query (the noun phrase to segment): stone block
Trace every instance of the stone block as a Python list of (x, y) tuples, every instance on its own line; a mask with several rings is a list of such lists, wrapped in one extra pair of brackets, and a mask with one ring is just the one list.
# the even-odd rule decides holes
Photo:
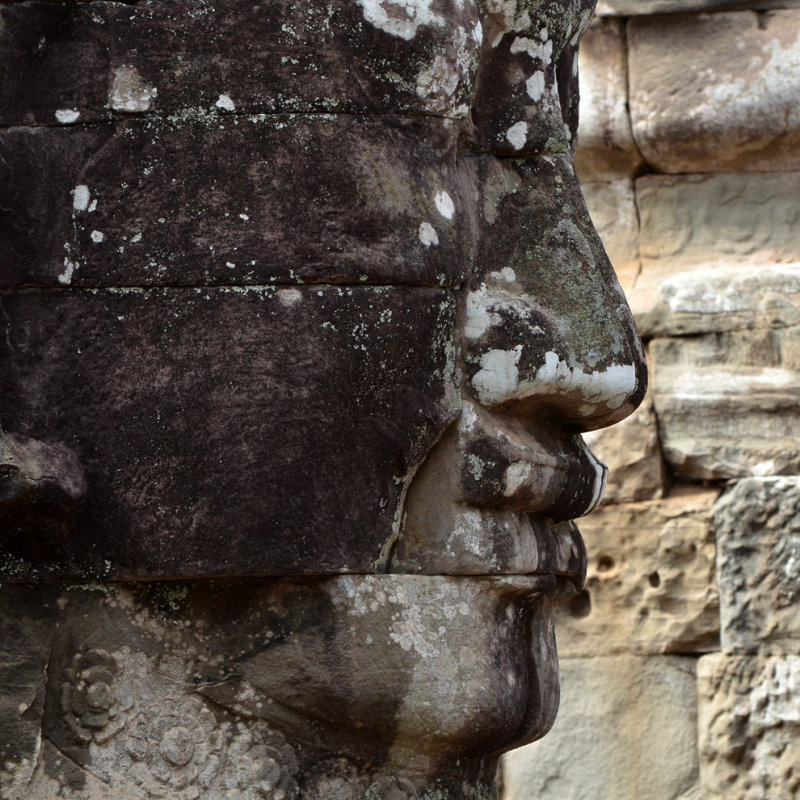
[(609, 471), (604, 499), (604, 503), (624, 503), (657, 499), (663, 497), (667, 482), (667, 478), (658, 436), (657, 423), (650, 394), (633, 414), (612, 427), (584, 434), (584, 439), (591, 449), (608, 467)]
[(655, 339), (649, 344), (652, 361), (653, 396), (665, 459), (678, 475), (695, 480), (794, 474), (800, 471), (800, 327), (722, 333), (678, 339)]
[[(290, 288), (124, 289), (23, 292), (2, 297), (6, 331), (0, 349), (0, 411), (5, 431), (35, 433), (35, 439), (55, 448), (68, 447), (85, 474), (86, 495), (65, 517), (0, 506), (0, 576), (18, 580), (40, 576), (164, 577), (374, 570), (371, 565), (394, 534), (395, 518), (413, 473), (455, 415), (452, 351), (455, 302), (450, 292), (430, 288), (317, 286)], [(309, 530), (337, 533), (308, 537)]]
[(770, 172), (800, 169), (800, 108), (796, 102), (800, 84), (800, 10), (789, 9), (760, 14), (749, 11), (631, 20), (628, 26), (631, 116), (634, 138), (645, 160), (657, 171), (671, 173), (721, 171)]
[(475, 203), (478, 164), (456, 164), (449, 147), (440, 147), (441, 120), (394, 124), (379, 116), (309, 115), (290, 118), (274, 115), (159, 121), (127, 120), (122, 126), (106, 123), (58, 128), (15, 128), (0, 132), (0, 183), (4, 188), (5, 230), (0, 242), (1, 286), (115, 286), (303, 283), (458, 284), (472, 265), (475, 219), (468, 209)]
[(641, 272), (633, 284), (625, 287), (642, 335), (689, 334), (754, 327), (800, 323), (800, 246), (796, 233), (800, 212), (800, 176), (796, 174), (720, 174), (684, 176), (645, 176), (636, 180), (636, 201), (640, 218)]
[(758, 658), (712, 654), (699, 659), (698, 669), (700, 773), (703, 800), (729, 800), (733, 798), (768, 798), (772, 800), (795, 800), (800, 794), (800, 656)]
[(696, 739), (696, 700), (694, 659), (673, 656), (644, 658), (623, 656), (602, 658), (561, 660), (562, 698), (558, 717), (552, 731), (542, 740), (506, 754), (503, 759), (503, 800), (638, 800), (676, 800), (693, 796), (698, 778)]
[(782, 652), (800, 653), (800, 506), (800, 477), (743, 478), (721, 497), (714, 510), (717, 543), (722, 648), (727, 653)]
[(601, 238), (622, 287), (626, 294), (635, 286), (640, 270), (639, 247), (639, 224), (633, 183), (627, 179), (608, 182), (585, 182), (581, 184), (591, 218)]
[(748, 10), (765, 10), (775, 8), (795, 8), (800, 7), (800, 0), (599, 0), (596, 12), (598, 16), (630, 16), (688, 12)]
[(719, 630), (718, 605), (715, 575), (715, 550), (710, 510), (717, 496), (716, 490), (679, 487), (665, 500), (603, 507), (579, 523), (590, 556), (585, 591), (561, 607), (557, 629), (560, 653), (573, 657), (636, 651), (645, 654), (707, 651), (717, 647)]
[(623, 21), (615, 19), (599, 19), (594, 21), (582, 39), (579, 56), (580, 84), (580, 108), (578, 138), (575, 165), (582, 182), (632, 176), (644, 163), (633, 140), (628, 110), (627, 54)]

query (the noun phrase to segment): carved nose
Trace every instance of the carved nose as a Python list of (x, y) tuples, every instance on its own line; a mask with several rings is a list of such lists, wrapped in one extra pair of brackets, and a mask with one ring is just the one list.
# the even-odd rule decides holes
[(463, 300), (462, 321), (465, 372), (470, 389), (479, 403), (486, 407), (554, 418), (573, 431), (586, 431), (610, 425), (629, 415), (643, 399), (646, 388), (646, 366), (641, 342), (630, 311), (598, 235), (591, 222), (568, 157), (539, 157), (536, 161), (503, 167), (505, 186), (514, 186), (497, 204), (495, 223), (487, 227), (479, 252), (482, 270)]

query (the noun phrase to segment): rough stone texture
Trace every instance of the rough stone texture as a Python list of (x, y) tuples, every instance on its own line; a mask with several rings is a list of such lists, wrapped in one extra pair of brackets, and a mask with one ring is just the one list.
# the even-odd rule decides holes
[[(487, 167), (481, 160), (455, 162), (454, 136), (430, 120), (392, 122), (384, 116), (337, 115), (210, 117), (179, 122), (127, 120), (122, 123), (61, 128), (16, 128), (0, 133), (1, 178), (8, 191), (7, 222), (0, 250), (4, 265), (0, 286), (112, 286), (304, 283), (458, 284), (473, 267), (478, 175)], [(424, 223), (431, 229), (428, 239), (419, 233)]]
[(795, 800), (800, 793), (800, 657), (792, 656), (764, 658), (731, 656), (716, 654), (701, 658), (698, 665), (700, 762), (703, 800), (727, 800), (731, 798), (769, 798), (773, 800)]
[(635, 413), (612, 428), (588, 433), (583, 436), (587, 445), (610, 468), (604, 496), (604, 503), (622, 503), (657, 499), (663, 497), (668, 481), (659, 441), (657, 423), (651, 398), (649, 394)]
[[(405, 488), (413, 473), (456, 412), (452, 343), (455, 303), (442, 289), (300, 287), (296, 288), (111, 290), (13, 294), (2, 300), (7, 322), (0, 363), (3, 384), (2, 417), (5, 430), (34, 433), (49, 445), (72, 448), (85, 471), (88, 488), (85, 502), (72, 509), (68, 518), (31, 526), (28, 515), (4, 530), (4, 577), (13, 579), (63, 575), (116, 577), (272, 574), (301, 571), (371, 571), (394, 536)], [(336, 531), (336, 535), (309, 535), (309, 531)]]
[(628, 110), (628, 97), (627, 52), (625, 39), (624, 24), (621, 20), (605, 20), (597, 19), (588, 29), (582, 42), (579, 59), (580, 75), (580, 114), (575, 165), (582, 182), (633, 176), (644, 163), (633, 140)]
[(640, 242), (642, 269), (632, 286), (623, 280), (642, 335), (691, 334), (717, 330), (796, 324), (800, 319), (798, 276), (800, 253), (796, 232), (800, 214), (800, 177), (793, 173), (768, 175), (643, 176), (636, 181), (636, 200), (641, 222)]
[(672, 800), (695, 798), (698, 770), (696, 739), (697, 703), (696, 699), (694, 659), (678, 657), (640, 658), (629, 656), (586, 659), (563, 659), (562, 664), (562, 701), (557, 721), (551, 733), (541, 741), (507, 754), (503, 762), (505, 800), (526, 800), (543, 797), (557, 797), (563, 800), (640, 800), (645, 797)]
[(678, 475), (699, 480), (737, 477), (794, 474), (800, 471), (800, 328), (793, 327), (714, 334), (681, 339), (656, 339), (650, 343), (653, 371), (653, 396), (665, 459)]
[(596, 12), (598, 16), (642, 16), (671, 13), (722, 11), (731, 11), (743, 9), (764, 10), (776, 8), (795, 8), (800, 6), (799, 0), (599, 0)]
[(590, 215), (599, 233), (623, 290), (628, 294), (636, 283), (641, 269), (639, 250), (639, 222), (633, 183), (627, 179), (608, 182), (591, 182), (581, 183)]
[(800, 653), (800, 520), (800, 477), (773, 478), (746, 478), (738, 482), (722, 497), (715, 507), (714, 516), (718, 546), (718, 565), (722, 647), (726, 653), (784, 652)]
[(630, 107), (635, 141), (647, 162), (658, 171), (670, 173), (720, 171), (751, 171), (774, 172), (800, 169), (800, 112), (796, 103), (800, 85), (800, 10), (778, 10), (762, 15), (750, 11), (656, 19), (633, 19), (627, 27), (630, 52)]
[(647, 654), (709, 651), (719, 645), (719, 610), (715, 577), (715, 550), (710, 511), (718, 491), (684, 486), (676, 488), (668, 498), (657, 501), (603, 507), (580, 523), (580, 527), (590, 554), (585, 592), (561, 606), (558, 623), (559, 652), (563, 655), (574, 657), (631, 652)]

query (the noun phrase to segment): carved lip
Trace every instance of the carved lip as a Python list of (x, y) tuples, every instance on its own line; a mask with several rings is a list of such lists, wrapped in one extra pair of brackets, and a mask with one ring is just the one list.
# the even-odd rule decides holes
[(488, 412), (480, 407), (466, 405), (459, 423), (459, 449), (464, 455), (460, 502), (483, 508), (505, 509), (533, 514), (557, 522), (568, 521), (590, 513), (602, 501), (607, 477), (607, 468), (589, 449), (580, 435), (568, 433), (559, 427), (540, 420), (535, 421)]

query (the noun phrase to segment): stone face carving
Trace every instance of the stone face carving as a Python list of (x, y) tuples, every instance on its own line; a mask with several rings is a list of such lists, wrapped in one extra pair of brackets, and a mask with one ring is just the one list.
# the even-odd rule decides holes
[[(127, 796), (184, 800), (490, 798), (498, 754), (548, 731), (559, 703), (553, 620), (557, 602), (582, 584), (587, 557), (574, 520), (600, 503), (607, 472), (579, 436), (628, 416), (645, 395), (645, 359), (629, 310), (584, 204), (572, 164), (577, 104), (577, 46), (593, 7), (582, 0), (298, 3), (209, 2), (202, 9), (173, 0), (164, 3), (3, 6), (2, 52), (23, 66), (7, 86), (0, 146), (11, 222), (3, 240), (0, 412), (4, 428), (75, 454), (86, 488), (45, 527), (35, 515), (11, 519), (4, 532), (1, 580), (47, 584), (57, 624), (42, 678), (39, 767), (15, 772), (15, 798)], [(3, 585), (3, 616), (12, 614), (15, 595)]]

